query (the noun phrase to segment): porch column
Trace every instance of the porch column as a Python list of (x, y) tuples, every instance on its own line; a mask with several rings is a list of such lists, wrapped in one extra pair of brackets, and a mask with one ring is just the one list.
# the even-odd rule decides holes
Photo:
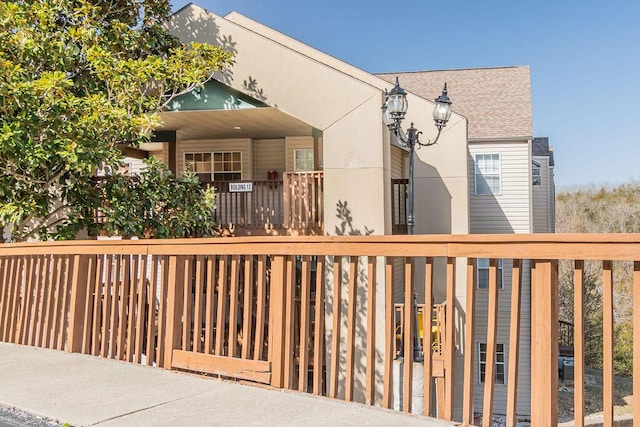
[(169, 130), (167, 131), (155, 131), (151, 139), (152, 142), (162, 142), (167, 143), (168, 157), (168, 167), (171, 172), (177, 177), (177, 131), (173, 130)]

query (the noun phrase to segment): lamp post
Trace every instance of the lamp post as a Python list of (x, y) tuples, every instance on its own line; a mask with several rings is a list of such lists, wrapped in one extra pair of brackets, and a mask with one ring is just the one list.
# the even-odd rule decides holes
[[(400, 87), (398, 77), (396, 81), (394, 88), (386, 94), (384, 103), (382, 107), (383, 113), (383, 122), (396, 137), (402, 146), (409, 148), (409, 177), (407, 209), (407, 228), (409, 236), (414, 234), (414, 154), (417, 147), (430, 146), (436, 144), (443, 128), (449, 120), (451, 113), (451, 101), (447, 94), (447, 86), (445, 82), (441, 95), (435, 99), (435, 107), (433, 113), (433, 118), (438, 131), (435, 139), (421, 142), (419, 138), (422, 132), (415, 128), (413, 121), (406, 132), (402, 129), (401, 125), (408, 108), (407, 94), (405, 90)], [(414, 293), (414, 305), (413, 309), (416, 316), (414, 335), (414, 361), (422, 361), (422, 348), (418, 334), (417, 310), (416, 297)], [(425, 303), (425, 309), (423, 316), (431, 315), (430, 311)]]
[(423, 142), (419, 139), (422, 132), (415, 128), (413, 121), (406, 132), (402, 129), (401, 125), (408, 108), (407, 93), (399, 84), (398, 77), (394, 87), (390, 92), (386, 93), (385, 101), (382, 107), (383, 113), (383, 122), (397, 138), (401, 145), (409, 149), (410, 153), (409, 160), (409, 181), (407, 215), (407, 227), (409, 235), (413, 235), (415, 222), (414, 213), (414, 154), (417, 147), (430, 146), (437, 143), (443, 127), (445, 127), (451, 115), (451, 101), (447, 95), (447, 87), (446, 82), (441, 95), (435, 99), (435, 107), (433, 112), (433, 116), (438, 132), (434, 140), (430, 140)]

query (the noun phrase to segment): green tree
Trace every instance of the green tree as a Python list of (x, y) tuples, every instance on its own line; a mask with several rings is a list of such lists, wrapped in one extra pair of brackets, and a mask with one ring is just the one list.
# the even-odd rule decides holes
[(122, 144), (135, 145), (149, 140), (152, 130), (161, 124), (159, 114), (173, 98), (204, 83), (217, 71), (231, 64), (231, 54), (216, 46), (194, 43), (186, 45), (167, 33), (163, 25), (171, 11), (167, 0), (116, 0), (107, 2), (95, 0), (45, 0), (41, 1), (0, 1), (0, 226), (12, 225), (12, 240), (18, 241), (35, 238), (67, 237), (88, 222), (86, 205), (92, 205), (97, 194), (90, 179), (98, 168), (119, 163)]
[(174, 177), (165, 165), (155, 158), (145, 160), (147, 168), (140, 176), (118, 174), (102, 178), (96, 187), (97, 191), (95, 199), (98, 203), (93, 207), (86, 205), (87, 210), (84, 215), (88, 217), (95, 212), (100, 212), (100, 221), (92, 225), (96, 233), (127, 237), (154, 238), (208, 237), (216, 234), (218, 227), (214, 221), (215, 197), (212, 186), (206, 189), (201, 186), (196, 176), (187, 174), (179, 178)]

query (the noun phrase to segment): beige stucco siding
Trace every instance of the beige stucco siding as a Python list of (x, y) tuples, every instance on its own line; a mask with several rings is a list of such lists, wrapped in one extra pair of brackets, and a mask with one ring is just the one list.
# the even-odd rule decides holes
[(283, 173), (285, 170), (285, 139), (260, 139), (253, 141), (254, 163), (254, 171), (253, 176), (255, 180), (267, 180), (268, 176), (267, 174), (269, 170), (273, 170), (277, 171), (279, 179), (282, 179)]
[(253, 158), (252, 139), (228, 139), (226, 140), (195, 140), (179, 141), (177, 144), (177, 172), (180, 176), (184, 170), (184, 153), (202, 153), (225, 152), (241, 152), (242, 158), (242, 180), (253, 180), (252, 169)]
[[(529, 145), (527, 141), (515, 142), (469, 143), (469, 156), (468, 161), (470, 205), (470, 233), (529, 233), (533, 230), (530, 221), (530, 164)], [(476, 195), (475, 178), (475, 154), (500, 154), (501, 189), (499, 194), (491, 195)]]

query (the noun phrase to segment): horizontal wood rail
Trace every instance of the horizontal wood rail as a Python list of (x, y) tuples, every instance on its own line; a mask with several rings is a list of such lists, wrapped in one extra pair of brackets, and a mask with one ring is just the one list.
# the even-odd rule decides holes
[[(518, 414), (530, 414), (532, 425), (557, 425), (558, 361), (558, 262), (571, 263), (570, 285), (574, 288), (575, 402), (576, 425), (584, 425), (584, 335), (582, 307), (587, 296), (583, 291), (585, 260), (601, 268), (603, 295), (603, 424), (613, 426), (613, 288), (619, 261), (633, 261), (632, 287), (640, 288), (640, 234), (537, 235), (349, 236), (264, 237), (122, 241), (82, 241), (0, 244), (0, 337), (1, 341), (82, 353), (168, 368), (186, 369), (235, 378), (248, 378), (283, 388), (392, 408), (401, 400), (401, 409), (408, 412), (417, 410), (413, 387), (423, 387), (421, 414), (452, 420), (461, 405), (461, 424), (473, 424), (480, 413), (484, 424), (489, 426), (492, 412), (507, 413), (507, 425), (514, 425)], [(441, 381), (414, 384), (413, 362), (396, 369), (396, 302), (411, 305), (416, 291), (419, 305), (444, 307), (439, 328), (439, 351), (426, 351), (422, 366), (428, 379), (441, 369)], [(415, 317), (407, 309), (402, 313), (401, 344), (405, 355), (413, 354)], [(640, 314), (634, 317), (634, 394), (640, 395)], [(489, 257), (486, 286), (478, 289), (476, 259)], [(523, 342), (530, 344), (530, 367), (517, 363), (526, 356), (520, 350)], [(434, 335), (422, 333), (422, 348), (433, 348)], [(433, 316), (422, 316), (422, 331), (432, 331)], [(516, 386), (521, 376), (535, 378), (526, 389)], [(496, 393), (496, 382), (505, 381), (507, 395)], [(634, 312), (640, 313), (640, 292), (634, 292)], [(530, 294), (531, 298), (530, 307), (520, 302)], [(503, 287), (499, 288), (498, 274), (504, 274)], [(529, 393), (530, 402), (517, 398)], [(633, 415), (640, 418), (640, 404)], [(478, 366), (483, 366), (483, 384)]]

